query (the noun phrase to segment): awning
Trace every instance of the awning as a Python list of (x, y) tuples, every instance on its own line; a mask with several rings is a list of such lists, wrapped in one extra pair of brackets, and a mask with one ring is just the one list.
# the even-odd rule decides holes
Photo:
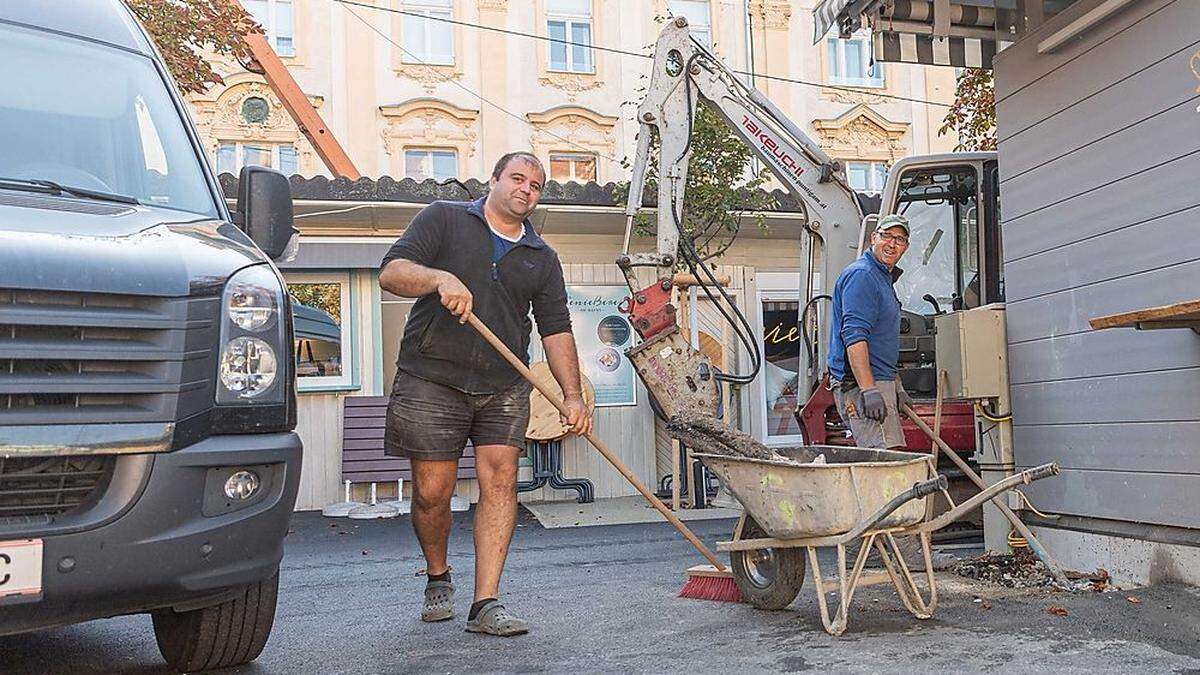
[(823, 0), (814, 10), (814, 19), (815, 25), (813, 43), (818, 43), (836, 22), (838, 17), (846, 7), (856, 0)]
[(996, 43), (992, 40), (957, 37), (934, 38), (933, 36), (886, 31), (874, 31), (873, 38), (874, 60), (880, 62), (895, 62), (968, 68), (992, 69), (992, 60), (996, 53)]
[[(814, 41), (820, 41), (831, 28), (841, 24), (841, 33), (861, 24), (864, 17), (872, 28), (874, 60), (878, 62), (895, 62), (968, 68), (992, 68), (992, 60), (998, 49), (995, 37), (997, 14), (994, 0), (823, 0), (814, 10), (815, 28)], [(1002, 49), (1008, 43), (999, 43)]]

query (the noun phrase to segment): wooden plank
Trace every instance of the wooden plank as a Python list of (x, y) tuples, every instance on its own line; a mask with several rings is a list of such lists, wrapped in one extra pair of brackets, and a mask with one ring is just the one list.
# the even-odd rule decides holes
[(1036, 482), (1022, 489), (1039, 509), (1048, 512), (1192, 528), (1200, 527), (1200, 510), (1195, 509), (1195, 495), (1200, 493), (1200, 475), (1064, 469), (1059, 477)]
[(348, 396), (345, 400), (345, 407), (348, 411), (355, 408), (374, 407), (386, 407), (389, 397), (387, 396)]
[(1147, 422), (1135, 424), (1062, 424), (1014, 427), (1014, 442), (1018, 459), (1022, 464), (1037, 465), (1056, 460), (1065, 469), (1104, 469), (1116, 471), (1149, 471), (1167, 473), (1200, 473), (1200, 454), (1197, 450), (1197, 440), (1200, 436), (1200, 422)]
[[(1003, 224), (1005, 263), (1102, 234), (1195, 207), (1200, 200), (1195, 190), (1200, 162), (1200, 152), (1114, 182), (1105, 188), (1083, 196), (1063, 200), (1043, 210), (1018, 218), (1005, 212)], [(1009, 293), (1009, 302), (1015, 298)]]
[(1181, 301), (1181, 296), (1191, 296), (1195, 291), (1195, 281), (1200, 278), (1200, 261), (1194, 261), (1147, 273), (1122, 278), (1028, 300), (1008, 301), (1006, 315), (1009, 344), (1048, 337), (1090, 331), (1088, 319), (1128, 310), (1141, 306), (1165, 305)]
[(1136, 327), (1141, 323), (1150, 322), (1176, 321), (1181, 322), (1200, 322), (1200, 299), (1198, 299), (1093, 318), (1089, 320), (1090, 326), (1096, 330), (1111, 328)]
[[(1012, 301), (1050, 292), (1089, 285), (1200, 258), (1200, 247), (1181, 246), (1181, 242), (1189, 241), (1194, 235), (1196, 223), (1200, 221), (1200, 204), (1187, 210), (1085, 239), (1067, 246), (1060, 247), (1011, 262), (1005, 266), (1005, 288), (1008, 298)], [(1105, 264), (1094, 264), (1102, 259)]]
[[(1168, 161), (1200, 151), (1200, 133), (1181, 134), (1180, 129), (1196, 129), (1196, 103), (1188, 101), (1066, 155), (1045, 163), (1016, 177), (1002, 176), (1001, 192), (1006, 218), (1017, 218), (1067, 199), (1091, 193), (1116, 181), (1139, 173)], [(1001, 156), (1006, 152), (1006, 146), (1000, 145)], [(1193, 166), (1193, 175), (1200, 171)], [(1080, 119), (1079, 124), (1086, 124), (1086, 120)], [(1158, 112), (1147, 110), (1146, 115)]]
[(345, 417), (344, 429), (383, 429), (386, 424), (386, 416), (379, 416), (377, 417)]
[(362, 428), (346, 427), (343, 432), (343, 440), (378, 440), (381, 446), (385, 435), (383, 427)]

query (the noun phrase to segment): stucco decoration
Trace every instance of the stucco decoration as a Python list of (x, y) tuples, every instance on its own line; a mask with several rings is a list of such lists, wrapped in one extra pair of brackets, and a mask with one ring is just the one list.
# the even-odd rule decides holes
[(749, 5), (750, 12), (757, 18), (761, 20), (767, 29), (778, 30), (784, 30), (788, 29), (792, 13), (791, 1), (785, 0), (752, 0)]
[[(885, 97), (875, 93), (868, 89), (856, 89), (852, 90), (843, 88), (833, 89), (835, 88), (822, 88), (820, 94), (823, 99), (839, 103), (854, 105), (865, 104), (881, 104), (889, 101)], [(842, 87), (845, 85), (836, 85)]]
[(604, 83), (597, 75), (585, 74), (578, 74), (562, 72), (543, 71), (539, 79), (540, 84), (558, 89), (564, 92), (569, 102), (575, 103), (583, 92), (603, 87)]
[(616, 141), (613, 132), (619, 117), (603, 115), (582, 106), (562, 105), (540, 112), (527, 113), (526, 117), (535, 128), (530, 137), (530, 142), (534, 152), (548, 166), (550, 152), (592, 152), (599, 155), (598, 171), (602, 171), (604, 165), (603, 156), (611, 156), (615, 153)]
[[(225, 84), (214, 87), (204, 94), (189, 96), (197, 128), (209, 156), (215, 159), (218, 146), (223, 142), (257, 142), (273, 144), (292, 144), (297, 151), (299, 162), (298, 170), (303, 174), (309, 174), (321, 168), (319, 157), (275, 94), (261, 76), (243, 71), (225, 77)], [(259, 122), (249, 122), (242, 114), (243, 104), (251, 98), (259, 98), (267, 102), (266, 116)], [(310, 103), (319, 110), (323, 104), (323, 97), (309, 96)]]
[(460, 80), (463, 74), (461, 70), (455, 66), (442, 66), (407, 63), (397, 60), (393, 71), (400, 76), (416, 81), (427, 93), (433, 93), (438, 85), (454, 80)]
[(393, 158), (389, 163), (393, 175), (403, 175), (403, 149), (412, 147), (433, 148), (454, 148), (457, 152), (461, 174), (466, 161), (475, 155), (478, 142), (478, 123), (479, 111), (460, 108), (443, 100), (431, 98), (420, 98), (396, 105), (380, 106), (380, 112), (384, 122), (381, 134), (384, 152)]
[(508, 0), (478, 0), (478, 5), (480, 10), (489, 10), (506, 11), (508, 8)]
[(819, 144), (830, 156), (849, 159), (894, 162), (909, 153), (904, 139), (910, 124), (890, 121), (866, 105), (858, 105), (835, 119), (823, 120), (814, 120), (813, 125), (817, 132)]

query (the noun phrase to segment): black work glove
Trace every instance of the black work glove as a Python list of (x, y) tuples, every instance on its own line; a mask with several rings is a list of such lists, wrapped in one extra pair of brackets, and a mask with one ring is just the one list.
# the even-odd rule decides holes
[(873, 420), (881, 423), (887, 417), (887, 409), (881, 392), (875, 387), (865, 389), (861, 390), (860, 397), (860, 413), (864, 418)]
[(913, 405), (913, 400), (909, 394), (904, 389), (898, 375), (895, 381), (897, 397), (897, 406), (898, 410), (902, 410), (905, 406), (912, 407)]

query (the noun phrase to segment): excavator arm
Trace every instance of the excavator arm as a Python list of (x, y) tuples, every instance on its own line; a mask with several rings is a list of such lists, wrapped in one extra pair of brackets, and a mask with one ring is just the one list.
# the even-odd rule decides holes
[[(678, 335), (670, 299), (672, 274), (682, 258), (714, 303), (713, 286), (721, 290), (708, 270), (683, 234), (683, 213), (693, 130), (697, 103), (707, 104), (803, 206), (806, 234), (802, 252), (803, 301), (810, 302), (858, 253), (863, 215), (853, 192), (846, 183), (840, 166), (760, 92), (744, 83), (720, 59), (689, 34), (686, 18), (676, 18), (663, 27), (655, 47), (653, 69), (647, 93), (637, 113), (640, 126), (627, 207), (626, 250), (618, 261), (633, 294), (624, 306), (643, 341), (628, 354), (652, 393), (671, 386), (660, 382), (667, 375), (703, 385), (711, 366)], [(657, 240), (654, 253), (628, 253), (628, 230), (639, 213), (650, 160), (652, 134), (658, 137)], [(660, 407), (707, 411), (709, 398), (704, 387), (687, 385), (683, 390), (658, 396)], [(656, 267), (659, 279), (651, 287), (639, 288), (633, 272), (636, 267)], [(745, 338), (753, 339), (753, 331), (727, 295), (726, 319), (734, 312), (749, 335), (742, 338), (758, 368), (754, 350)], [(670, 346), (676, 365), (644, 363), (647, 352), (666, 356), (661, 346)], [(800, 392), (809, 392), (814, 384), (815, 369), (801, 367)], [(829, 329), (821, 326), (815, 362), (822, 362)], [(723, 374), (711, 377), (744, 384), (754, 377)], [(663, 401), (664, 396), (683, 394), (682, 402)]]

